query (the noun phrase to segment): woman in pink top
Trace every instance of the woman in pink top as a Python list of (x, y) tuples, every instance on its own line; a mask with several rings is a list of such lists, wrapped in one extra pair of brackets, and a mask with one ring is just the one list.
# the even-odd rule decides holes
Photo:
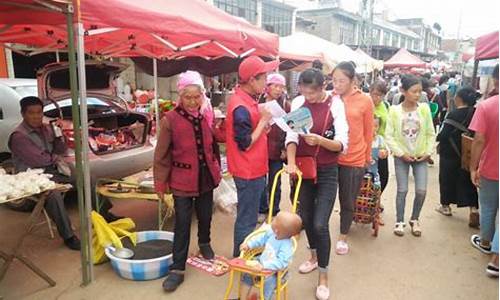
[(336, 253), (340, 255), (344, 255), (348, 253), (347, 235), (353, 220), (354, 204), (359, 191), (363, 177), (366, 171), (366, 167), (371, 164), (371, 147), (373, 138), (374, 122), (373, 123), (374, 111), (373, 104), (369, 96), (366, 95), (356, 87), (355, 78), (355, 67), (353, 63), (349, 62), (340, 62), (333, 71), (334, 92), (340, 95), (344, 102), (346, 115), (349, 127), (349, 145), (346, 151), (339, 158), (339, 199), (341, 207), (340, 234), (336, 246)]
[[(499, 171), (498, 167), (499, 163), (499, 127), (498, 123), (499, 117), (499, 96), (496, 95), (479, 103), (469, 128), (475, 132), (474, 140), (472, 146), (470, 166), (471, 180), (478, 187), (479, 191), (480, 223), (480, 235), (474, 234), (471, 238), (472, 245), (482, 252), (488, 254), (492, 252), (496, 254), (488, 266), (487, 273), (498, 277), (498, 227), (495, 233), (495, 227), (499, 205)], [(494, 72), (495, 86), (498, 86), (498, 64)], [(496, 235), (496, 242), (491, 243)]]

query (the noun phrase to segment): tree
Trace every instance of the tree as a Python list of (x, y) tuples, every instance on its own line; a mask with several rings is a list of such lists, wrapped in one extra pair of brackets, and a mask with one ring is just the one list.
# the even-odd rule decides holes
[(435, 24), (434, 22), (433, 28), (437, 30), (439, 33), (442, 29), (442, 28), (440, 24), (436, 22)]

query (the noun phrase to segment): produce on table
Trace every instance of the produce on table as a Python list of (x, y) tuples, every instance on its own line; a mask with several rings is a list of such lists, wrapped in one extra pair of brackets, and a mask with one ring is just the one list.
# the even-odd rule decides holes
[(159, 99), (159, 106), (162, 113), (164, 113), (170, 111), (174, 109), (176, 105), (174, 101), (170, 100), (163, 99)]
[(6, 174), (4, 169), (0, 168), (0, 202), (10, 199), (19, 198), (26, 196), (37, 194), (43, 191), (55, 188), (56, 184), (49, 179), (53, 176), (50, 174), (44, 174), (42, 169), (29, 169), (26, 171), (14, 175)]

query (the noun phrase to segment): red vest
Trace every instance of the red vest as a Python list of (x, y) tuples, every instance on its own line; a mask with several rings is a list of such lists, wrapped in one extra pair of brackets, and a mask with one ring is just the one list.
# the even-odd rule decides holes
[(172, 129), (172, 144), (171, 142), (172, 166), (168, 184), (172, 189), (189, 192), (199, 192), (199, 169), (200, 161), (204, 159), (212, 176), (213, 181), (216, 187), (221, 179), (221, 172), (219, 164), (214, 154), (213, 141), (213, 135), (211, 129), (203, 117), (194, 117), (179, 108), (165, 114)]
[(230, 99), (227, 111), (227, 136), (226, 140), (228, 165), (229, 171), (233, 176), (245, 179), (255, 179), (266, 175), (268, 171), (268, 160), (267, 137), (266, 133), (262, 133), (255, 143), (249, 147), (245, 152), (239, 149), (234, 137), (235, 137), (233, 119), (233, 113), (235, 109), (241, 106), (245, 107), (249, 112), (252, 125), (252, 131), (255, 130), (260, 119), (260, 115), (257, 101), (239, 88), (237, 88), (234, 95)]

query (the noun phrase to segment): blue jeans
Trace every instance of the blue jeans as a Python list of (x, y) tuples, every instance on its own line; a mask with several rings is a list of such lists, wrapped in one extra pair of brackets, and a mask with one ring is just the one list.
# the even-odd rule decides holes
[[(269, 211), (269, 206), (272, 188), (273, 183), (276, 175), (283, 167), (283, 162), (280, 160), (269, 160), (269, 173), (267, 177), (267, 184), (266, 191), (261, 198), (260, 201), (259, 213), (263, 214), (267, 214)], [(279, 206), (281, 197), (281, 180), (279, 179), (277, 183), (276, 189), (274, 197), (273, 216), (276, 216), (280, 210)]]
[(498, 225), (497, 228), (495, 231), (494, 238), (493, 237), (492, 247), (491, 249), (493, 253), (499, 254), (499, 238), (498, 233), (499, 235), (498, 229)]
[(246, 237), (248, 235), (255, 229), (258, 218), (259, 204), (263, 193), (265, 193), (266, 177), (264, 176), (256, 179), (245, 179), (234, 177), (234, 181), (236, 186), (238, 202), (237, 205), (237, 215), (234, 227), (234, 241), (233, 256), (238, 257), (240, 253), (239, 247)]
[(480, 216), (480, 232), (482, 241), (492, 241), (495, 231), (495, 227), (499, 205), (499, 182), (481, 177), (480, 180), (479, 198)]
[(300, 213), (306, 233), (310, 249), (317, 252), (318, 259), (318, 265), (322, 270), (326, 270), (329, 264), (331, 245), (331, 240), (329, 228), (329, 221), (332, 212), (337, 191), (338, 179), (338, 166), (331, 166), (327, 167), (318, 167), (317, 172), (317, 181), (315, 184), (313, 180), (307, 179), (303, 180), (299, 195)]
[(404, 216), (406, 201), (406, 196), (408, 192), (408, 184), (409, 170), (411, 165), (415, 182), (415, 195), (411, 220), (418, 220), (426, 196), (427, 184), (427, 175), (428, 169), (427, 162), (416, 162), (408, 163), (399, 158), (395, 157), (394, 159), (395, 165), (395, 171), (397, 183), (396, 210), (397, 210), (397, 222), (404, 222)]

